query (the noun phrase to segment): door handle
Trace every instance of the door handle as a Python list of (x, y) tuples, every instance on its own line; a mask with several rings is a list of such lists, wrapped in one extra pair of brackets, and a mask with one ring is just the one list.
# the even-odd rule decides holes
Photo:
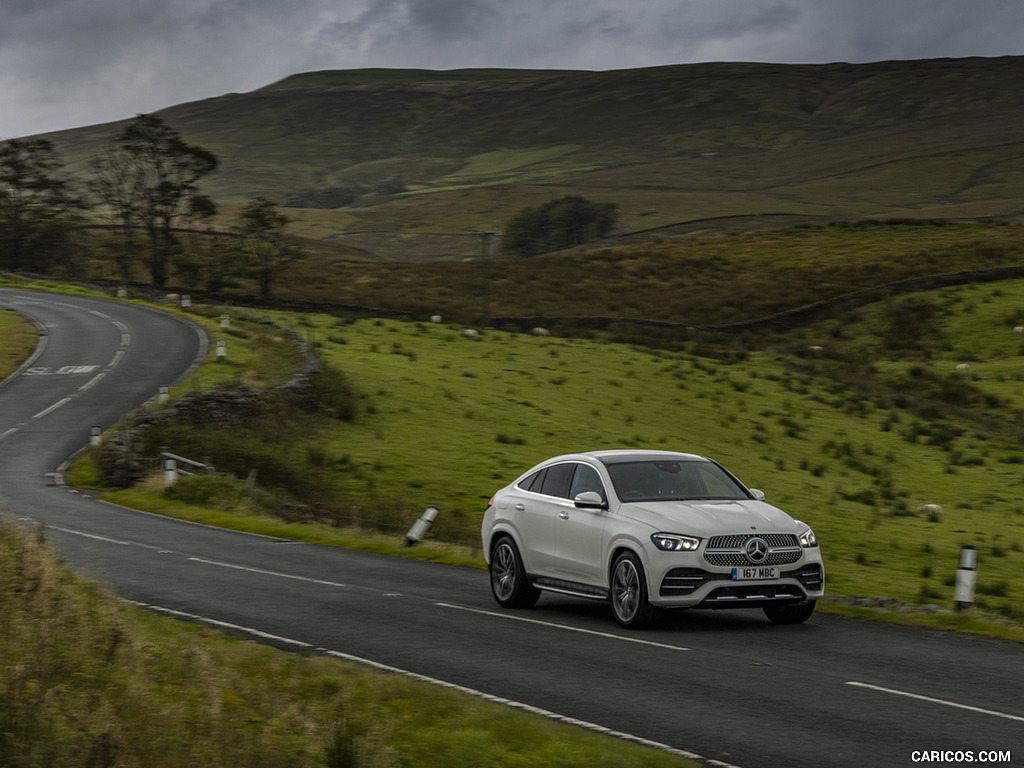
[(563, 510), (558, 513), (559, 517), (564, 520), (568, 520), (569, 518), (569, 514), (568, 512)]
[(521, 503), (517, 503), (514, 507), (517, 511), (524, 511), (525, 509), (525, 505)]

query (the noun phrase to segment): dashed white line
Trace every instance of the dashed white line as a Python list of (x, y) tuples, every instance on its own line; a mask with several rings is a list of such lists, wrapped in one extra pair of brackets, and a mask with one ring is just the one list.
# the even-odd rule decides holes
[(91, 380), (79, 388), (79, 391), (84, 391), (90, 388), (105, 376), (106, 374), (105, 372), (101, 372), (93, 377)]
[(115, 367), (121, 360), (125, 354), (124, 350), (118, 350), (115, 354), (111, 360), (107, 365), (108, 369), (109, 368)]
[(251, 567), (194, 557), (188, 557), (189, 561), (261, 574), (330, 586), (339, 587), (343, 587), (346, 585), (335, 582), (279, 572), (272, 571)]
[(35, 419), (43, 417), (54, 411), (65, 404), (71, 401), (72, 397), (66, 397), (31, 417)]
[(906, 697), (978, 713), (1024, 722), (1024, 717), (963, 704), (904, 691), (882, 687), (865, 683), (853, 681), (849, 681), (845, 684), (853, 686)]
[(505, 613), (496, 612), (466, 607), (448, 603), (438, 602), (436, 606), (454, 609), (472, 613), (545, 626), (622, 641), (629, 642), (671, 650), (682, 651), (690, 651), (690, 648), (651, 641), (638, 638), (630, 637), (551, 622)]

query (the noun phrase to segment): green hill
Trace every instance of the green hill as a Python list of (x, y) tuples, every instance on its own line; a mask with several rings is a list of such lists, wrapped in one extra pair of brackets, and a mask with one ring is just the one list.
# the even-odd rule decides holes
[[(819, 65), (697, 64), (603, 72), (482, 69), (445, 71), (371, 69), (298, 74), (257, 90), (168, 107), (157, 113), (186, 137), (220, 156), (222, 167), (203, 189), (228, 206), (261, 194), (283, 204), (290, 198), (344, 188), (359, 197), (337, 209), (291, 208), (297, 234), (362, 248), (386, 260), (433, 260), (476, 256), (480, 245), (466, 229), (498, 229), (518, 209), (569, 193), (620, 204), (620, 236), (660, 236), (704, 230), (745, 229), (874, 217), (965, 218), (1017, 216), (1024, 208), (1024, 108), (1016, 94), (1024, 74), (1024, 56)], [(115, 123), (50, 134), (72, 166), (80, 168), (120, 125)], [(406, 192), (379, 194), (379, 182), (399, 176)]]

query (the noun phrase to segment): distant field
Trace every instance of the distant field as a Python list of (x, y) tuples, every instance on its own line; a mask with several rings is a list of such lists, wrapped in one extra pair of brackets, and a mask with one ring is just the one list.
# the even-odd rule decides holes
[[(1024, 113), (1014, 94), (1024, 72), (1024, 57), (816, 65), (700, 64), (604, 72), (509, 70), (367, 70), (303, 73), (254, 91), (168, 107), (156, 113), (191, 141), (214, 152), (222, 163), (201, 185), (222, 207), (222, 224), (246, 200), (260, 194), (281, 203), (296, 195), (344, 187), (359, 196), (353, 204), (333, 210), (289, 208), (296, 236), (369, 250), (369, 254), (341, 253), (342, 258), (414, 262), (463, 259), (479, 252), (467, 230), (500, 230), (519, 209), (571, 193), (620, 205), (619, 236), (661, 228), (662, 233), (728, 231), (738, 219), (746, 229), (869, 218), (1019, 218), (1024, 212), (1024, 169), (1020, 129)], [(120, 123), (63, 131), (50, 135), (74, 172), (86, 173), (89, 157), (102, 149)], [(378, 192), (380, 181), (399, 176), (406, 191), (395, 195)], [(455, 238), (440, 247), (436, 236)]]

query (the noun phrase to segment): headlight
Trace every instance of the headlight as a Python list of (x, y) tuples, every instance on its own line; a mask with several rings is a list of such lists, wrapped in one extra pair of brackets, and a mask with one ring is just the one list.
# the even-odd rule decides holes
[(814, 532), (809, 528), (799, 535), (799, 539), (801, 547), (806, 548), (810, 548), (817, 547), (818, 545)]
[(699, 538), (667, 533), (656, 533), (651, 536), (654, 545), (659, 549), (665, 551), (695, 551), (699, 546), (701, 540)]

